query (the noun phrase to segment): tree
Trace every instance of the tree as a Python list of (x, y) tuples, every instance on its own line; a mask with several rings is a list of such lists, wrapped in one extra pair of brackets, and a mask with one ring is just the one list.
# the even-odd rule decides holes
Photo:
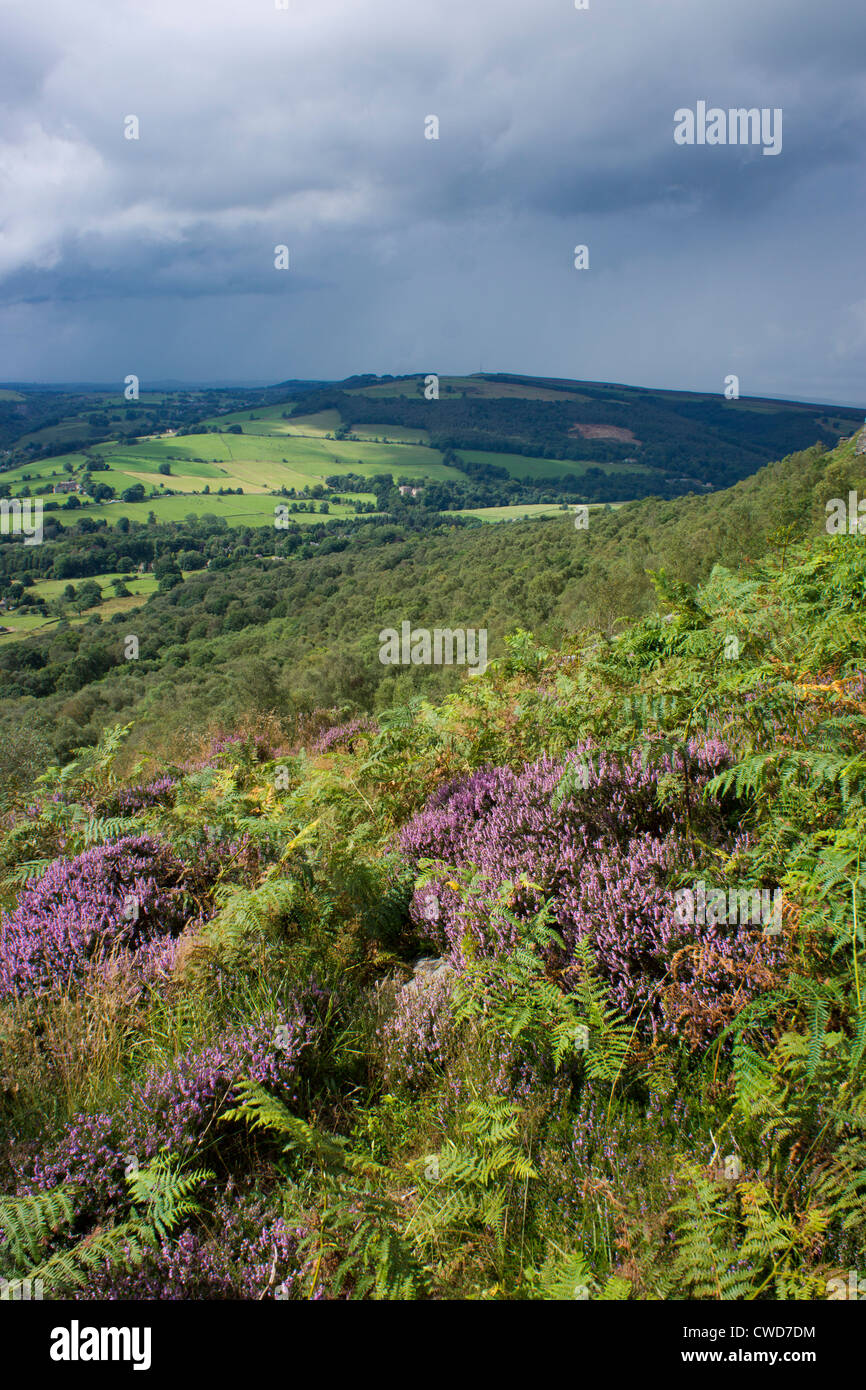
[(177, 568), (177, 564), (174, 558), (171, 554), (166, 554), (158, 556), (154, 561), (152, 568), (154, 576), (159, 579), (165, 574)]
[[(163, 570), (159, 579), (158, 590), (161, 593), (167, 592), (183, 582), (183, 576), (172, 559), (170, 567)], [(156, 564), (153, 569), (156, 570)]]
[(183, 550), (178, 556), (178, 563), (181, 569), (187, 571), (204, 569), (207, 562), (205, 556), (198, 551), (188, 550)]
[(102, 592), (99, 584), (91, 578), (83, 582), (75, 592), (72, 602), (74, 607), (79, 614), (85, 610), (99, 605), (102, 601)]

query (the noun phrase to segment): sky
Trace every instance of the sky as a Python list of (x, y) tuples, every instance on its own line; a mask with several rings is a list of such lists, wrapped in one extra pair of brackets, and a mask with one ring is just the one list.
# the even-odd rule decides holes
[[(376, 374), (508, 372), (723, 392), (726, 376), (738, 376), (740, 393), (866, 404), (866, 279), (863, 152), (866, 141), (866, 8), (852, 0), (587, 0), (436, 0), (258, 0), (0, 0), (0, 380), (42, 382), (152, 380), (272, 382)], [(706, 108), (781, 111), (782, 150), (766, 155), (762, 144), (676, 143), (676, 112)], [(588, 267), (574, 267), (578, 245), (588, 247)], [(276, 268), (277, 246), (288, 248), (288, 269)]]

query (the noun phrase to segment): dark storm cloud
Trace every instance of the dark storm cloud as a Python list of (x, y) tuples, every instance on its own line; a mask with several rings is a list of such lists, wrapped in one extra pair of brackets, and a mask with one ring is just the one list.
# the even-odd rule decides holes
[[(435, 7), (394, 0), (294, 0), (286, 12), (267, 0), (154, 0), (148, 4), (49, 3), (6, 8), (0, 56), (0, 194), (0, 375), (6, 378), (110, 378), (132, 359), (150, 376), (280, 378), (377, 371), (501, 369), (709, 387), (738, 369), (744, 391), (858, 398), (866, 353), (860, 243), (863, 199), (859, 162), (866, 122), (866, 95), (858, 69), (866, 22), (846, 1), (739, 0), (713, 8), (686, 1), (590, 0), (590, 11), (576, 11), (571, 0), (441, 0)], [(783, 153), (769, 158), (753, 147), (678, 147), (673, 140), (674, 111), (702, 100), (721, 107), (782, 107)], [(590, 244), (591, 269), (573, 270), (576, 243)], [(291, 271), (273, 269), (274, 246), (290, 246)], [(440, 139), (424, 140), (424, 117), (439, 117)], [(128, 114), (140, 119), (140, 140), (122, 137)]]

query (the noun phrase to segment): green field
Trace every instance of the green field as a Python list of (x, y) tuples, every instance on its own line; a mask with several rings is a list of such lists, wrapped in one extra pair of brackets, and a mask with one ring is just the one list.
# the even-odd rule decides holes
[[(158, 587), (154, 574), (133, 572), (125, 582), (131, 594), (126, 597), (117, 597), (113, 592), (112, 581), (123, 576), (117, 573), (92, 576), (93, 582), (99, 584), (103, 595), (103, 603), (86, 610), (79, 616), (72, 609), (67, 612), (68, 621), (74, 626), (97, 614), (105, 621), (115, 613), (138, 607)], [(60, 619), (56, 617), (46, 619), (42, 614), (16, 610), (10, 613), (0, 614), (0, 625), (9, 628), (10, 632), (0, 633), (0, 643), (14, 641), (18, 636), (36, 631), (49, 632), (58, 625)], [(40, 580), (27, 591), (50, 602), (61, 595), (70, 582), (76, 590), (85, 580)]]
[[(298, 491), (324, 484), (327, 476), (352, 473), (365, 477), (385, 473), (414, 480), (460, 480), (460, 472), (442, 464), (440, 452), (425, 445), (326, 439), (323, 431), (318, 435), (203, 434), (150, 438), (136, 444), (107, 443), (92, 450), (110, 467), (94, 476), (120, 493), (137, 482), (160, 494), (141, 503), (108, 502), (86, 505), (87, 515), (113, 520), (124, 514), (144, 520), (151, 509), (160, 520), (179, 520), (190, 514), (214, 513), (232, 524), (269, 524), (273, 518), (274, 494), (284, 488)], [(12, 487), (26, 481), (32, 493), (70, 478), (63, 465), (69, 462), (78, 475), (87, 461), (80, 452), (22, 465), (1, 476)], [(77, 509), (64, 510), (64, 497), (55, 495), (61, 521), (77, 516)], [(332, 504), (331, 516), (355, 516), (353, 507)], [(243, 490), (243, 496), (216, 496), (219, 487)], [(373, 493), (364, 493), (358, 500), (375, 501)], [(160, 474), (159, 467), (169, 463), (171, 474)], [(298, 513), (298, 521), (313, 520), (308, 514)]]
[[(339, 412), (335, 409), (304, 415), (293, 416), (294, 407), (286, 402), (252, 411), (241, 410), (215, 416), (201, 422), (203, 427), (214, 427), (223, 430), (232, 425), (239, 425), (245, 434), (265, 436), (278, 436), (298, 434), (323, 437), (339, 428), (341, 421)], [(292, 415), (291, 419), (283, 418), (287, 413)]]
[(494, 522), (531, 519), (564, 514), (561, 504), (526, 504), (522, 505), (461, 509), (453, 514), (469, 517), (474, 517), (487, 522)]
[[(104, 595), (111, 596), (111, 585), (116, 579), (124, 578), (126, 585), (133, 594), (150, 593), (156, 586), (156, 581), (153, 575), (147, 572), (139, 573), (135, 570), (124, 573), (117, 571), (112, 573), (93, 576), (94, 581), (100, 585)], [(85, 580), (44, 579), (39, 581), (28, 591), (39, 596), (50, 602), (61, 595), (70, 582), (76, 588)]]
[[(572, 506), (565, 507), (561, 504), (520, 504), (516, 505), (458, 510), (455, 514), (474, 517), (487, 522), (494, 522), (533, 519), (539, 517), (562, 516), (574, 510)], [(613, 509), (625, 504), (619, 502), (610, 504), (600, 503), (588, 504), (590, 511), (601, 509), (609, 504)]]
[(351, 433), (362, 439), (384, 439), (390, 442), (412, 444), (417, 443), (428, 444), (430, 437), (429, 431), (414, 427), (407, 427), (389, 424), (366, 423), (352, 426)]
[[(299, 433), (229, 435), (207, 433), (146, 439), (137, 444), (105, 443), (94, 450), (110, 467), (94, 476), (116, 490), (119, 500), (85, 505), (86, 515), (112, 521), (123, 515), (144, 521), (151, 510), (160, 521), (179, 521), (190, 515), (212, 514), (224, 518), (229, 525), (271, 525), (276, 492), (285, 487), (299, 492), (325, 482), (326, 477), (350, 473), (369, 478), (384, 473), (414, 481), (465, 481), (465, 474), (442, 463), (442, 453), (424, 444), (326, 439), (324, 427), (333, 423), (330, 411), (319, 416), (299, 417), (292, 426)], [(621, 472), (641, 465), (607, 464), (594, 465), (475, 450), (459, 451), (467, 461), (503, 466), (512, 478), (554, 478), (584, 472), (589, 465), (605, 471)], [(23, 465), (2, 476), (11, 486), (26, 481), (32, 491), (70, 478), (63, 465), (68, 461), (78, 474), (87, 461), (81, 452)], [(136, 482), (158, 493), (137, 504), (119, 501), (120, 493)], [(72, 524), (79, 511), (64, 508), (64, 498), (57, 494), (57, 515), (63, 524)], [(353, 507), (330, 503), (331, 517), (355, 516)], [(548, 504), (527, 504), (517, 509), (521, 516), (547, 511)], [(485, 515), (512, 516), (512, 507), (478, 509)], [(220, 488), (242, 489), (243, 495), (217, 496)], [(299, 523), (314, 521), (319, 514), (297, 513)], [(158, 471), (167, 462), (172, 470), (168, 476)], [(376, 501), (372, 493), (359, 494), (364, 501)], [(367, 432), (375, 434), (377, 427), (371, 424)]]
[[(291, 419), (283, 419), (284, 412), (292, 407), (277, 405), (252, 412), (240, 411), (212, 418), (201, 423), (223, 429), (232, 424), (240, 425), (245, 435), (268, 437), (303, 436), (322, 438), (335, 433), (341, 425), (341, 417), (336, 409), (303, 415), (293, 415)], [(380, 440), (406, 444), (429, 444), (429, 431), (420, 428), (374, 423), (365, 423), (352, 428), (351, 433), (366, 441)]]
[[(274, 522), (274, 507), (284, 502), (290, 506), (292, 501), (269, 495), (229, 496), (205, 495), (200, 493), (186, 496), (148, 498), (142, 503), (104, 503), (69, 513), (60, 513), (60, 520), (72, 525), (77, 517), (84, 515), (97, 519), (105, 518), (110, 524), (123, 515), (146, 523), (149, 513), (153, 512), (158, 521), (182, 521), (189, 516), (199, 517), (209, 515), (224, 519), (229, 526), (271, 526)], [(301, 524), (312, 524), (330, 519), (354, 517), (356, 513), (353, 508), (329, 502), (329, 514), (301, 512), (291, 515), (291, 521)], [(372, 494), (360, 494), (364, 501), (376, 501)]]
[[(167, 393), (143, 392), (137, 401), (127, 401), (122, 394), (97, 394), (86, 399), (86, 404), (75, 414), (69, 414), (56, 425), (44, 426), (20, 437), (17, 442), (18, 447), (33, 443), (44, 446), (81, 437), (85, 439), (94, 434), (88, 418), (93, 413), (114, 413), (121, 418), (112, 422), (109, 415), (109, 425), (116, 425), (120, 432), (140, 430), (142, 422), (131, 423), (126, 420), (125, 413), (127, 409), (142, 410), (150, 406), (164, 405)], [(6, 393), (6, 399), (26, 399), (16, 393)]]
[(11, 485), (23, 481), (29, 482), (34, 493), (39, 482), (57, 483), (70, 480), (71, 475), (65, 471), (63, 464), (68, 461), (77, 469), (86, 462), (84, 453), (71, 452), (62, 456), (43, 459), (21, 465), (0, 474), (0, 480)]
[(47, 426), (20, 437), (16, 444), (20, 447), (33, 443), (43, 447), (80, 438), (84, 440), (93, 435), (94, 431), (85, 419), (68, 419), (55, 426)]
[[(203, 427), (214, 427), (222, 429), (235, 424), (240, 425), (245, 433), (266, 435), (275, 431), (278, 426), (285, 426), (288, 422), (282, 418), (285, 413), (291, 414), (294, 409), (294, 405), (290, 401), (273, 405), (218, 414), (204, 419), (201, 423)], [(251, 415), (256, 418), (250, 420)]]
[(596, 468), (606, 473), (638, 472), (649, 472), (646, 466), (635, 463), (605, 463), (592, 460), (580, 461), (550, 459), (524, 455), (461, 449), (456, 451), (462, 459), (472, 462), (489, 464), (506, 469), (511, 477), (517, 479), (554, 479), (571, 475), (579, 476), (591, 468)]
[[(335, 440), (304, 435), (263, 436), (259, 435), (199, 434), (172, 438), (147, 440), (137, 445), (102, 444), (96, 451), (116, 471), (130, 474), (131, 481), (142, 481), (142, 473), (156, 473), (161, 462), (169, 462), (178, 478), (191, 477), (224, 486), (247, 486), (261, 490), (314, 485), (332, 474), (352, 472), (365, 476), (386, 472), (443, 480), (461, 478), (460, 472), (442, 464), (440, 452), (423, 445), (377, 443), (369, 441)], [(161, 481), (172, 487), (171, 479), (160, 477)]]

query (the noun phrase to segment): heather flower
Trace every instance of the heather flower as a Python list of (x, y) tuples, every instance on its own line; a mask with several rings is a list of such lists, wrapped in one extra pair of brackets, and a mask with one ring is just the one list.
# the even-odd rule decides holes
[(114, 1112), (77, 1116), (65, 1125), (60, 1135), (36, 1157), (22, 1190), (33, 1192), (71, 1181), (80, 1190), (85, 1210), (100, 1220), (126, 1201), (125, 1172), (131, 1161), (143, 1166), (165, 1149), (184, 1161), (208, 1148), (207, 1164), (212, 1166), (211, 1150), (218, 1150), (225, 1165), (231, 1162), (238, 1131), (218, 1121), (222, 1113), (238, 1102), (237, 1084), (248, 1077), (266, 1088), (296, 1112), (305, 1110), (308, 1083), (315, 1072), (323, 1034), (327, 995), (312, 982), (294, 1000), (224, 1032), (218, 1042), (191, 1047), (167, 1064), (154, 1064), (129, 1091), (123, 1104)]
[(178, 935), (190, 913), (187, 871), (168, 845), (148, 836), (138, 836), (90, 849), (72, 859), (56, 860), (35, 884), (25, 887), (14, 911), (0, 918), (0, 999), (64, 987), (87, 974), (91, 964), (122, 952), (132, 952), (157, 939)]
[(248, 1077), (282, 1099), (293, 1111), (301, 1107), (301, 1060), (307, 1052), (312, 1060), (321, 1030), (315, 1018), (309, 1016), (299, 1003), (279, 1014), (262, 1015), (201, 1050), (178, 1057), (169, 1068), (154, 1067), (132, 1092), (131, 1102), (137, 1151), (149, 1160), (164, 1146), (181, 1155), (194, 1152), (205, 1136), (210, 1136), (219, 1114), (236, 1102), (236, 1083)]
[[(714, 740), (702, 745), (692, 742), (686, 755), (666, 752), (654, 762), (642, 760), (638, 750), (622, 762), (584, 746), (557, 762), (546, 756), (516, 772), (506, 767), (486, 768), (440, 789), (399, 835), (399, 848), (416, 862), (422, 858), (443, 866), (412, 898), (412, 921), (460, 967), (468, 944), (483, 954), (511, 950), (518, 928), (496, 907), (501, 884), (512, 883), (511, 916), (524, 919), (548, 900), (565, 945), (565, 959), (558, 962), (566, 982), (577, 942), (588, 937), (599, 970), (609, 983), (612, 1002), (654, 1035), (686, 1036), (692, 1045), (702, 1043), (726, 1022), (735, 998), (741, 1003), (770, 982), (782, 956), (780, 944), (740, 927), (691, 927), (677, 921), (674, 876), (697, 869), (693, 840), (729, 849), (734, 842), (721, 805), (702, 796), (704, 785), (729, 760), (725, 746)], [(469, 894), (456, 883), (447, 865), (476, 870), (475, 885)]]
[(173, 777), (166, 775), (146, 785), (139, 785), (115, 791), (109, 799), (101, 804), (100, 810), (103, 815), (132, 816), (139, 812), (153, 807), (171, 805), (177, 784)]
[(75, 1292), (76, 1299), (159, 1301), (255, 1300), (292, 1298), (303, 1290), (308, 1264), (298, 1255), (298, 1243), (307, 1233), (307, 1228), (274, 1215), (266, 1197), (239, 1194), (231, 1181), (204, 1221), (160, 1241), (156, 1249), (147, 1253), (141, 1263), (132, 1267), (105, 1268), (97, 1272), (86, 1288)]
[(453, 971), (440, 970), (429, 975), (419, 974), (397, 991), (393, 1010), (378, 1033), (384, 1077), (390, 1083), (397, 1080), (417, 1086), (446, 1067), (454, 1038), (454, 1026), (450, 1004), (454, 980)]
[(352, 748), (355, 740), (360, 734), (378, 732), (378, 724), (366, 716), (359, 716), (346, 723), (334, 726), (326, 730), (318, 736), (312, 745), (311, 750), (312, 754), (323, 754), (328, 752), (337, 745), (344, 745), (348, 749)]

